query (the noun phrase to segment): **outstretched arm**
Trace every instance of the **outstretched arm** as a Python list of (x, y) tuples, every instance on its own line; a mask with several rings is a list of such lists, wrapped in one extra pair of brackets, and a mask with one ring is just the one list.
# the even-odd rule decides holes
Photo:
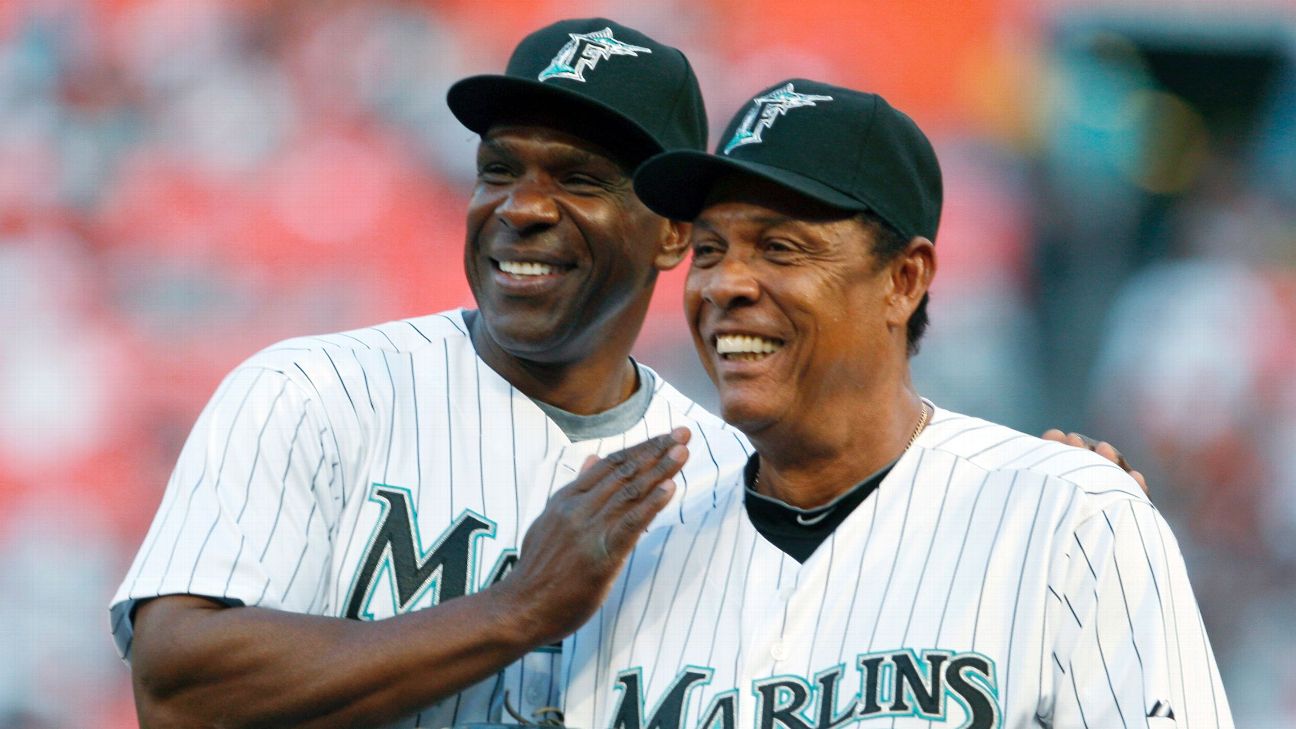
[(678, 429), (595, 462), (555, 495), (525, 537), (518, 563), (508, 577), (488, 589), (409, 614), (372, 622), (298, 614), (257, 607), (233, 607), (192, 595), (168, 595), (145, 602), (136, 610), (132, 664), (137, 706), (142, 726), (257, 726), (350, 727), (380, 725), (412, 713), (488, 677), (531, 650), (563, 638), (582, 624), (601, 604), (639, 536), (674, 492), (672, 480), (687, 458), (688, 430)]

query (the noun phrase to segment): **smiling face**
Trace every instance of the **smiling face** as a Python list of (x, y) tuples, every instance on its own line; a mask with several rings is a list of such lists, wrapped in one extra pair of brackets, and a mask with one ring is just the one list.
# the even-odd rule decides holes
[(781, 428), (818, 427), (858, 410), (874, 393), (906, 372), (904, 325), (915, 302), (910, 291), (897, 291), (897, 264), (880, 265), (872, 250), (872, 231), (854, 214), (833, 209), (756, 178), (734, 177), (719, 184), (694, 224), (691, 240), (693, 258), (686, 284), (686, 313), (703, 364), (718, 389), (724, 418), (752, 437), (777, 423)]
[(658, 269), (675, 265), (661, 250), (676, 229), (646, 208), (634, 194), (628, 172), (605, 151), (570, 134), (543, 126), (498, 125), (484, 135), (478, 151), (478, 175), (468, 212), (464, 267), (491, 342), (487, 343), (521, 360), (563, 364), (586, 358), (609, 340), (632, 340), (640, 328)]

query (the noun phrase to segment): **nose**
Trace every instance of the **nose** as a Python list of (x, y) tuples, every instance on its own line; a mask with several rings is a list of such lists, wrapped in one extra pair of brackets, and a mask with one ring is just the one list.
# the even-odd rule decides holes
[(561, 216), (559, 208), (550, 191), (540, 180), (524, 177), (516, 181), (505, 198), (496, 209), (496, 214), (503, 223), (515, 232), (522, 234), (534, 229), (547, 227), (557, 224)]
[(700, 289), (704, 300), (723, 310), (755, 303), (760, 297), (761, 285), (748, 260), (731, 252), (720, 261), (709, 268), (698, 271), (703, 277)]

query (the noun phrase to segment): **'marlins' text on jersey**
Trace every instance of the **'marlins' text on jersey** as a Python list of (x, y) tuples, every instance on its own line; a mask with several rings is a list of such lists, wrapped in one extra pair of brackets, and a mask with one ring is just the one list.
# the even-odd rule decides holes
[[(853, 679), (841, 663), (816, 674), (811, 682), (800, 676), (781, 675), (753, 681), (748, 700), (735, 688), (714, 694), (696, 726), (683, 726), (690, 699), (695, 689), (709, 683), (715, 672), (712, 668), (691, 666), (679, 672), (661, 696), (653, 697), (652, 710), (644, 713), (649, 704), (643, 692), (642, 668), (627, 669), (617, 674), (615, 690), (620, 694), (610, 729), (738, 729), (738, 701), (755, 700), (754, 729), (835, 729), (877, 718), (913, 716), (934, 721), (962, 721), (959, 729), (987, 729), (1001, 725), (994, 662), (979, 653), (929, 650), (917, 655), (910, 650), (857, 655)], [(962, 708), (951, 712), (951, 700)], [(842, 698), (849, 691), (855, 691), (851, 698)]]

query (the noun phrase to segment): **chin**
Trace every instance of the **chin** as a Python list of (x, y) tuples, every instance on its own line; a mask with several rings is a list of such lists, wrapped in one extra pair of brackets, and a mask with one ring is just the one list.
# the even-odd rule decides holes
[(777, 421), (777, 416), (769, 406), (767, 401), (762, 401), (752, 397), (731, 395), (726, 396), (723, 392), (720, 397), (721, 415), (726, 422), (748, 435), (762, 431), (767, 427)]
[(489, 313), (481, 310), (490, 336), (501, 348), (516, 356), (526, 355), (531, 358), (561, 347), (564, 332), (560, 331), (547, 312), (538, 316), (533, 313), (519, 313), (494, 311)]

